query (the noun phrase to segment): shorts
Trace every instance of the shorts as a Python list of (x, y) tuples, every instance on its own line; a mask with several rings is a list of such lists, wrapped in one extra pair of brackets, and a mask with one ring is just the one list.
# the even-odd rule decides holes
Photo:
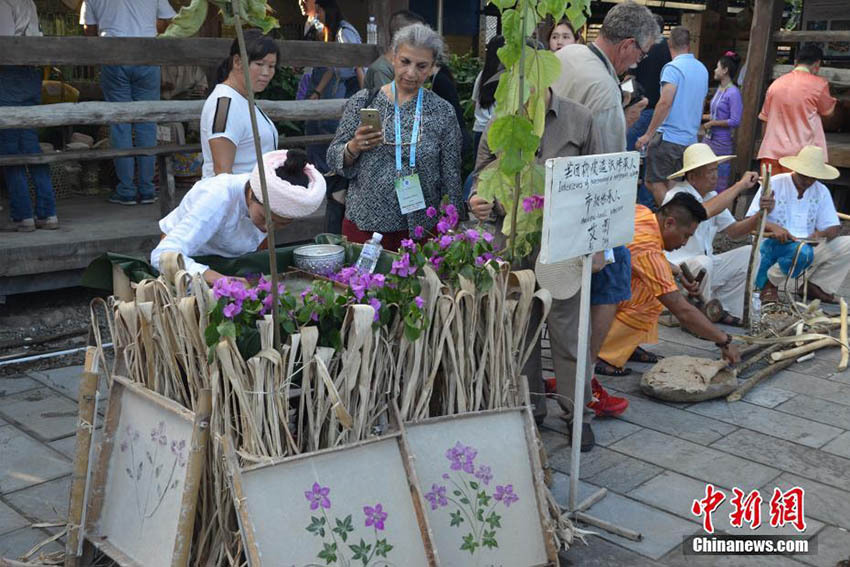
[(624, 246), (620, 246), (613, 249), (615, 262), (607, 265), (600, 271), (592, 275), (590, 301), (592, 305), (616, 304), (631, 298), (631, 258), (629, 249)]
[(650, 183), (655, 183), (668, 180), (668, 176), (681, 169), (683, 164), (683, 154), (687, 146), (677, 144), (663, 140), (661, 132), (656, 132), (647, 147), (645, 182)]

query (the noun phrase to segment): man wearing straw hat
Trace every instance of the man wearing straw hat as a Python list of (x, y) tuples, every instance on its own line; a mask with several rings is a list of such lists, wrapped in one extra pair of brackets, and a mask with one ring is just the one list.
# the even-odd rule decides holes
[[(708, 144), (696, 143), (688, 147), (684, 152), (682, 169), (670, 175), (669, 179), (683, 178), (667, 192), (664, 202), (668, 202), (676, 193), (689, 193), (699, 200), (706, 209), (709, 219), (701, 224), (693, 236), (682, 248), (665, 253), (673, 268), (674, 274), (678, 275), (680, 264), (685, 263), (694, 275), (704, 267), (706, 271), (703, 293), (705, 300), (718, 299), (726, 312), (721, 323), (739, 326), (743, 312), (743, 299), (751, 247), (747, 245), (719, 254), (714, 254), (714, 237), (721, 232), (733, 239), (741, 238), (758, 228), (758, 217), (754, 216), (738, 222), (728, 208), (739, 194), (753, 187), (758, 179), (757, 172), (746, 171), (739, 181), (719, 195), (715, 192), (719, 164), (736, 157), (732, 155), (716, 156)], [(767, 209), (772, 208), (773, 202), (768, 198), (761, 206)]]
[[(827, 303), (837, 303), (836, 293), (850, 269), (850, 236), (840, 236), (840, 223), (829, 189), (818, 180), (832, 180), (840, 176), (837, 169), (825, 163), (824, 150), (818, 146), (805, 146), (796, 156), (782, 157), (778, 163), (792, 172), (771, 176), (771, 184), (776, 205), (766, 218), (777, 227), (761, 248), (762, 262), (761, 271), (767, 272), (760, 299), (765, 303), (778, 301), (778, 286), (784, 286), (790, 271), (793, 278), (800, 274), (800, 262), (811, 262), (808, 274), (807, 295)], [(751, 217), (758, 211), (756, 203), (761, 197), (760, 189), (747, 213)], [(761, 283), (757, 277), (756, 288)], [(792, 269), (792, 264), (797, 264), (796, 269)]]

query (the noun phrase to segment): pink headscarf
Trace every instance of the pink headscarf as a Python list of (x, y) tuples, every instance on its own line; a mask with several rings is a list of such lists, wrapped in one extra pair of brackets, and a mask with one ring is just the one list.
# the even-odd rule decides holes
[[(278, 177), (274, 171), (286, 162), (287, 150), (278, 150), (264, 154), (263, 159), (270, 209), (274, 214), (284, 218), (292, 219), (306, 217), (313, 213), (321, 206), (326, 194), (326, 183), (324, 178), (312, 164), (306, 164), (304, 171), (309, 180), (308, 187), (295, 185)], [(250, 184), (254, 197), (261, 204), (263, 200), (258, 166), (255, 166), (250, 178)]]

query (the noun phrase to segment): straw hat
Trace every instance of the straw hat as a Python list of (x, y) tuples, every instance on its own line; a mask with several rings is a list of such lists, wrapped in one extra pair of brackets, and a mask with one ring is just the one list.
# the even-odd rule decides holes
[(709, 164), (726, 162), (736, 156), (732, 155), (717, 156), (708, 144), (700, 143), (695, 143), (686, 148), (683, 155), (683, 167), (678, 171), (668, 176), (668, 180), (683, 176), (687, 172)]
[(582, 269), (582, 257), (550, 264), (541, 264), (538, 258), (535, 265), (535, 274), (540, 287), (549, 291), (554, 299), (563, 300), (573, 297), (581, 289)]
[(799, 174), (822, 180), (829, 180), (836, 179), (840, 174), (838, 169), (825, 163), (823, 148), (816, 146), (809, 145), (802, 148), (796, 156), (792, 156), (784, 157), (779, 160), (779, 164)]

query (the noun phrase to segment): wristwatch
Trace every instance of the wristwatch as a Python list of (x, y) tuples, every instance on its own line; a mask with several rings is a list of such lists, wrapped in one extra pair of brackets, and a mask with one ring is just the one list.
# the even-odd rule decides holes
[(715, 345), (722, 350), (729, 346), (732, 342), (733, 338), (731, 334), (727, 333), (726, 334), (726, 340), (722, 342), (716, 342)]

